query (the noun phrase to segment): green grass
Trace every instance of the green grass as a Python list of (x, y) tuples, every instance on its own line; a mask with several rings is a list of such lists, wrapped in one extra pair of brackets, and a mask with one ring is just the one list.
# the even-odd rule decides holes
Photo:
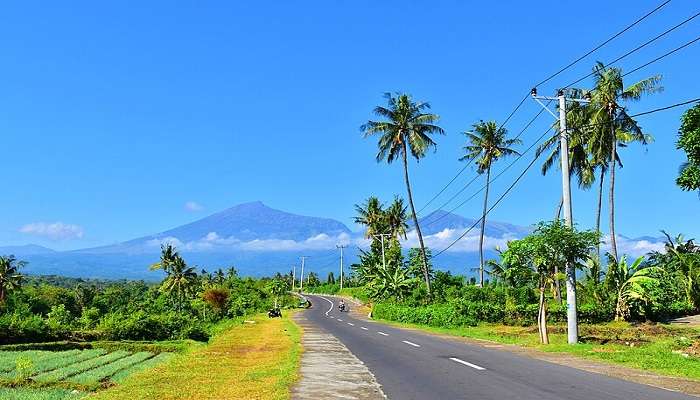
[(591, 341), (569, 346), (562, 326), (550, 326), (550, 345), (540, 345), (536, 327), (517, 327), (494, 324), (481, 324), (475, 327), (447, 328), (439, 328), (389, 321), (384, 321), (392, 326), (415, 328), (429, 332), (492, 341), (505, 344), (512, 344), (547, 352), (572, 354), (584, 358), (655, 372), (663, 375), (700, 380), (700, 357), (692, 355), (685, 357), (672, 351), (687, 349), (687, 345), (683, 346), (679, 345), (680, 338), (699, 338), (700, 331), (690, 328), (679, 328), (662, 325), (636, 327), (626, 323), (612, 323), (580, 326), (581, 336)]
[(35, 365), (39, 363), (46, 362), (52, 359), (67, 356), (73, 354), (77, 354), (79, 350), (72, 350), (74, 351), (62, 352), (40, 351), (14, 351), (0, 352), (0, 373), (12, 371), (16, 366), (16, 362), (19, 357), (25, 357), (31, 360)]
[(84, 393), (71, 390), (63, 389), (43, 388), (39, 389), (31, 388), (0, 388), (0, 399), (5, 400), (71, 400), (78, 399), (86, 395)]
[[(39, 360), (34, 363), (33, 374), (39, 374), (44, 373), (58, 369), (103, 355), (107, 351), (100, 349), (93, 350), (71, 350), (63, 352), (57, 352), (55, 356)], [(17, 376), (16, 371), (12, 370), (11, 371), (0, 373), (0, 380), (14, 380)]]

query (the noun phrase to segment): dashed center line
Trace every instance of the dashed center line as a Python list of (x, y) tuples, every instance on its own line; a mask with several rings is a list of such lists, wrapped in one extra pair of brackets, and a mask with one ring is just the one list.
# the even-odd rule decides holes
[(332, 319), (336, 318), (334, 316), (330, 316), (331, 320)]
[(486, 369), (482, 367), (460, 359), (459, 358), (451, 357), (449, 359), (460, 364), (468, 366), (477, 370), (484, 370)]
[(337, 321), (342, 322), (343, 320), (339, 318), (338, 317)]
[(406, 340), (403, 340), (402, 342), (411, 346), (416, 347), (421, 347), (420, 345)]
[(368, 329), (369, 328), (363, 327), (361, 327), (361, 329), (367, 331)]
[(347, 324), (351, 326), (355, 326), (355, 324), (353, 323), (347, 322)]
[(377, 333), (383, 336), (389, 336), (388, 334), (380, 331), (377, 332)]

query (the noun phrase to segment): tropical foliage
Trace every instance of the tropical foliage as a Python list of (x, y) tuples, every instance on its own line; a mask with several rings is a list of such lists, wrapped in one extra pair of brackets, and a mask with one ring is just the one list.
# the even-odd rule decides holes
[(677, 143), (677, 148), (684, 151), (688, 161), (681, 166), (678, 177), (676, 181), (677, 185), (684, 190), (700, 190), (700, 103), (689, 110), (683, 115)]

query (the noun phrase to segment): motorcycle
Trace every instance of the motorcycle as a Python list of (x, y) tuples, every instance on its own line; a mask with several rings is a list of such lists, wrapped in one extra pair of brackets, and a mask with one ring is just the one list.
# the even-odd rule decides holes
[(347, 312), (348, 310), (347, 305), (343, 303), (342, 303), (338, 305), (338, 308), (340, 312)]
[(271, 318), (282, 317), (281, 310), (278, 306), (277, 308), (273, 308), (268, 311), (268, 317)]

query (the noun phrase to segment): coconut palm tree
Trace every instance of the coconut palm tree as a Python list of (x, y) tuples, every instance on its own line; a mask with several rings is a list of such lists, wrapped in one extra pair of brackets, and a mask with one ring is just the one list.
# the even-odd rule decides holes
[(179, 257), (179, 255), (176, 249), (173, 245), (168, 243), (169, 244), (161, 244), (161, 254), (159, 262), (152, 264), (150, 267), (151, 270), (155, 270), (162, 269), (167, 273), (170, 269), (175, 260)]
[(646, 144), (654, 139), (650, 135), (644, 134), (640, 126), (628, 113), (624, 103), (631, 101), (638, 101), (645, 95), (655, 93), (664, 90), (659, 84), (662, 76), (657, 75), (644, 79), (626, 88), (623, 83), (623, 74), (621, 68), (605, 67), (600, 61), (594, 68), (594, 89), (592, 90), (591, 115), (593, 130), (589, 143), (589, 152), (593, 161), (603, 174), (607, 171), (609, 178), (609, 210), (611, 249), (611, 254), (614, 260), (618, 260), (615, 232), (615, 204), (614, 197), (616, 165), (622, 166), (618, 151), (618, 147), (623, 147), (632, 142), (638, 142)]
[(392, 94), (386, 93), (387, 106), (377, 106), (373, 112), (384, 119), (380, 121), (369, 121), (360, 127), (366, 137), (379, 135), (378, 146), (379, 150), (376, 158), (378, 162), (386, 160), (388, 164), (401, 157), (404, 169), (404, 178), (413, 220), (420, 246), (423, 260), (423, 271), (428, 295), (430, 295), (430, 280), (428, 272), (428, 264), (423, 239), (414, 205), (408, 170), (408, 158), (409, 154), (418, 160), (424, 157), (429, 149), (436, 147), (436, 143), (432, 140), (431, 135), (436, 134), (444, 134), (444, 130), (435, 124), (439, 119), (438, 115), (426, 112), (431, 106), (426, 102), (416, 102), (407, 94)]
[(384, 233), (384, 227), (385, 219), (383, 206), (378, 198), (374, 196), (370, 196), (362, 205), (355, 204), (355, 208), (357, 215), (354, 219), (355, 223), (363, 225), (366, 227), (365, 238), (370, 238), (377, 234)]
[(174, 296), (179, 310), (182, 310), (182, 304), (186, 296), (189, 295), (193, 286), (197, 280), (197, 275), (194, 268), (187, 265), (183, 257), (177, 256), (166, 271), (167, 276), (161, 285), (161, 289), (169, 294), (169, 295)]
[(464, 132), (468, 139), (468, 143), (464, 148), (466, 155), (459, 159), (460, 161), (469, 160), (474, 160), (479, 174), (486, 174), (486, 182), (480, 233), (480, 240), (479, 244), (480, 256), (479, 275), (480, 273), (480, 285), (483, 286), (484, 282), (484, 262), (483, 245), (489, 192), (491, 168), (494, 162), (503, 157), (511, 155), (519, 155), (519, 153), (511, 148), (511, 146), (522, 143), (519, 139), (511, 139), (507, 138), (507, 131), (504, 127), (499, 127), (495, 121), (481, 122), (473, 125), (473, 132)]
[(0, 256), (0, 304), (3, 304), (8, 294), (21, 286), (23, 276), (19, 273), (19, 269), (23, 267), (26, 263), (23, 261), (19, 261), (12, 255), (7, 256)]
[(394, 240), (398, 240), (402, 238), (406, 239), (407, 235), (408, 226), (406, 222), (407, 220), (407, 208), (403, 200), (397, 196), (391, 204), (385, 211), (386, 226), (388, 230), (386, 233), (389, 233)]

